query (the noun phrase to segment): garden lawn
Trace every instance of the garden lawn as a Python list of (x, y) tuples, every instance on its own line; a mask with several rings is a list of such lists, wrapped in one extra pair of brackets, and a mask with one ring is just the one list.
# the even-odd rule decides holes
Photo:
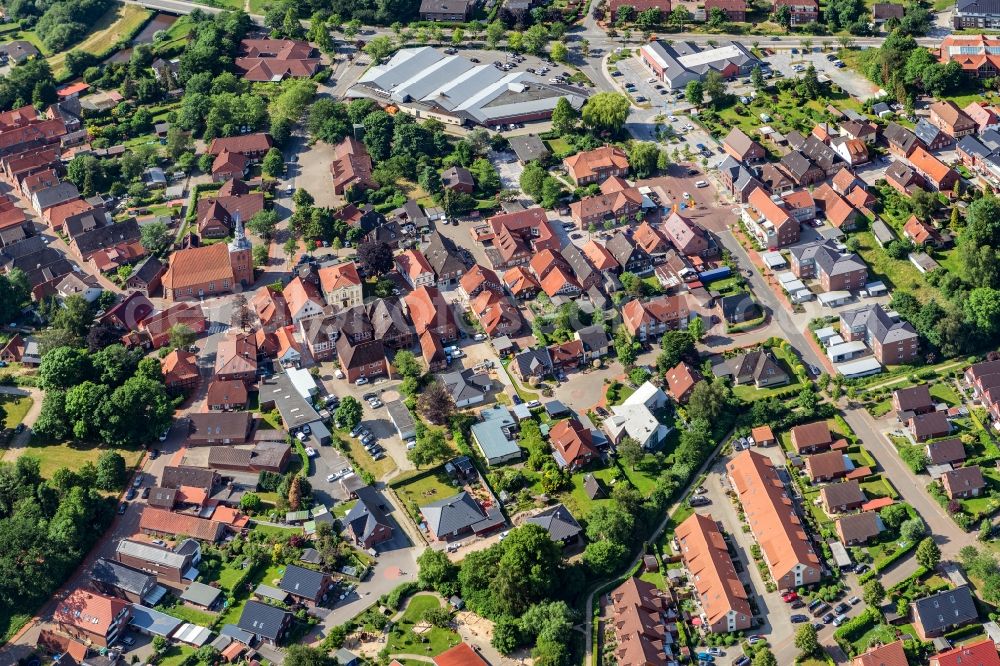
[(188, 606), (182, 602), (178, 601), (174, 606), (167, 608), (162, 607), (157, 609), (178, 619), (194, 624), (205, 627), (211, 627), (216, 619), (216, 615), (198, 610)]
[(412, 632), (413, 627), (420, 622), (424, 613), (429, 609), (442, 607), (436, 595), (418, 594), (411, 598), (402, 616), (395, 625), (387, 640), (386, 649), (389, 654), (415, 654), (433, 657), (458, 644), (461, 640), (457, 633), (449, 628), (433, 627), (419, 635)]
[(406, 509), (418, 524), (423, 520), (416, 508), (454, 495), (459, 492), (459, 488), (453, 485), (443, 466), (440, 466), (423, 475), (418, 475), (409, 480), (397, 485), (392, 486), (402, 501)]
[[(824, 108), (827, 101), (842, 110), (849, 109), (860, 112), (860, 104), (846, 93), (832, 94), (822, 104), (819, 100), (802, 101), (794, 98), (789, 91), (778, 93), (778, 104), (772, 103), (770, 94), (761, 95), (748, 105), (736, 104), (717, 112), (720, 123), (706, 122), (703, 117), (698, 119), (715, 137), (720, 138), (726, 134), (731, 127), (738, 126), (752, 138), (758, 136), (758, 129), (761, 124), (760, 113), (767, 113), (772, 119), (768, 125), (785, 134), (794, 129), (807, 134), (815, 124), (826, 116)], [(745, 114), (737, 113), (739, 108), (747, 109)]]
[[(66, 467), (73, 471), (81, 469), (88, 462), (95, 463), (100, 455), (105, 449), (93, 444), (74, 442), (65, 442), (52, 444), (39, 442), (35, 437), (28, 445), (27, 454), (39, 459), (41, 464), (41, 474), (48, 479), (57, 470), (62, 467)], [(127, 468), (134, 467), (142, 455), (142, 451), (136, 450), (114, 449), (124, 457)]]
[(165, 32), (165, 36), (160, 40), (155, 42), (153, 46), (154, 53), (158, 55), (171, 52), (176, 49), (180, 49), (187, 43), (187, 38), (193, 27), (193, 22), (188, 16), (181, 16)]
[(8, 428), (13, 428), (20, 424), (31, 407), (33, 403), (32, 398), (25, 396), (17, 396), (9, 394), (0, 394), (0, 412), (3, 416), (3, 427)]
[(506, 358), (501, 361), (501, 366), (508, 377), (512, 386), (514, 387), (519, 397), (526, 402), (530, 402), (539, 398), (539, 394), (523, 389), (518, 379), (514, 377), (508, 369), (508, 366), (510, 362), (510, 358)]
[(188, 658), (193, 656), (195, 652), (194, 648), (186, 645), (178, 645), (174, 644), (167, 649), (159, 662), (159, 666), (181, 666)]
[(48, 61), (54, 73), (58, 76), (69, 50), (77, 50), (97, 55), (103, 55), (110, 48), (124, 38), (132, 36), (154, 13), (137, 5), (114, 4), (92, 27), (90, 34), (82, 41), (69, 49), (51, 56)]
[(565, 154), (571, 152), (572, 148), (568, 142), (564, 138), (558, 137), (559, 138), (546, 139), (545, 141), (548, 145), (550, 152), (554, 155)]
[(871, 281), (882, 280), (890, 290), (904, 289), (910, 292), (923, 303), (933, 298), (940, 302), (944, 300), (937, 289), (931, 286), (913, 264), (905, 259), (901, 260), (891, 259), (875, 241), (871, 233), (866, 231), (852, 235), (860, 241), (858, 253), (865, 261), (869, 268), (869, 277)]
[(867, 497), (871, 499), (886, 497), (897, 499), (898, 495), (890, 483), (879, 475), (877, 475), (864, 481), (860, 484), (862, 489)]
[(10, 614), (13, 609), (0, 608), (0, 645), (8, 642), (31, 618), (31, 614), (22, 613)]
[(932, 397), (946, 403), (950, 406), (955, 406), (959, 404), (961, 400), (957, 392), (951, 384), (946, 382), (936, 382), (930, 385), (929, 391)]
[[(219, 626), (238, 623), (240, 617), (247, 601), (250, 597), (250, 592), (245, 590), (231, 591), (231, 595), (238, 600), (222, 614), (218, 621)], [(261, 569), (249, 582), (250, 590), (254, 589), (261, 583), (275, 587), (277, 587), (286, 567), (280, 564)]]

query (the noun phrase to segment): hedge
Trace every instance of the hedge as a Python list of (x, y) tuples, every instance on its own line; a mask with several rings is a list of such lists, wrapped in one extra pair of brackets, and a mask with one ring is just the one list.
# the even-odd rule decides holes
[(907, 543), (904, 547), (895, 549), (892, 553), (875, 563), (873, 568), (861, 575), (858, 580), (859, 584), (863, 584), (873, 579), (878, 574), (882, 572), (917, 546), (916, 541)]
[(834, 638), (846, 654), (853, 654), (852, 647), (853, 639), (855, 640), (869, 630), (871, 626), (877, 624), (880, 618), (880, 613), (870, 607), (866, 607), (862, 613), (846, 622), (834, 632)]

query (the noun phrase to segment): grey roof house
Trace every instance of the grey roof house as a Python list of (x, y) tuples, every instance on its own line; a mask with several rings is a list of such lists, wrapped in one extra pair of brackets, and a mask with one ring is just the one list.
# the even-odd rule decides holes
[(377, 490), (371, 486), (365, 486), (354, 491), (358, 500), (345, 517), (343, 521), (346, 527), (354, 538), (357, 545), (365, 549), (369, 549), (392, 538), (393, 528), (384, 508), (385, 504)]
[(582, 528), (575, 518), (563, 504), (556, 504), (529, 518), (524, 522), (538, 525), (547, 531), (552, 540), (566, 545), (576, 542), (582, 532)]
[(140, 603), (158, 588), (156, 576), (137, 570), (115, 561), (103, 558), (99, 558), (90, 572), (91, 583), (99, 591), (109, 595), (124, 598), (135, 603)]
[(525, 381), (531, 377), (541, 378), (551, 374), (553, 366), (550, 354), (547, 348), (532, 348), (524, 350), (515, 355), (509, 367), (521, 380)]
[(327, 598), (331, 585), (331, 579), (329, 575), (322, 572), (292, 564), (286, 566), (285, 572), (279, 584), (279, 588), (298, 599), (311, 603), (319, 603)]
[(273, 645), (278, 644), (293, 619), (291, 613), (280, 608), (254, 600), (248, 600), (237, 623), (239, 628), (254, 635), (260, 640)]
[(439, 379), (451, 394), (456, 406), (462, 408), (481, 403), (485, 400), (487, 394), (493, 388), (489, 375), (477, 373), (471, 369), (439, 374)]
[(928, 640), (941, 636), (951, 630), (977, 621), (979, 616), (975, 601), (970, 590), (965, 584), (954, 589), (943, 591), (915, 601), (911, 604), (915, 629), (921, 640)]
[(713, 371), (716, 376), (729, 377), (735, 385), (752, 384), (759, 388), (776, 386), (788, 383), (790, 379), (789, 375), (770, 352), (765, 350), (755, 350), (732, 357), (714, 367)]
[(481, 533), (505, 524), (499, 508), (495, 506), (488, 512), (465, 490), (456, 495), (419, 507), (430, 536), (441, 541), (459, 537), (471, 532)]

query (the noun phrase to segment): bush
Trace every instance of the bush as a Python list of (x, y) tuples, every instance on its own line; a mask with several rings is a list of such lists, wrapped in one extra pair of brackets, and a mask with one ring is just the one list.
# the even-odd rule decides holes
[(387, 594), (385, 598), (385, 605), (392, 610), (400, 610), (403, 601), (414, 594), (419, 590), (419, 585), (415, 582), (407, 582), (397, 587)]

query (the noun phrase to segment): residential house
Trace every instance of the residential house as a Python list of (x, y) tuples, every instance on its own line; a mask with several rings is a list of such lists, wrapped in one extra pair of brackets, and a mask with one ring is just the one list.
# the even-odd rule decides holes
[(560, 421), (549, 430), (549, 442), (553, 448), (553, 456), (560, 467), (571, 471), (576, 471), (601, 458), (600, 453), (594, 443), (593, 434), (591, 430), (574, 417)]
[(377, 185), (372, 178), (372, 160), (364, 144), (352, 136), (348, 136), (335, 147), (333, 159), (330, 167), (334, 194), (343, 196), (352, 189), (376, 189)]
[(474, 191), (475, 183), (471, 172), (466, 168), (459, 166), (453, 166), (441, 173), (441, 180), (443, 188), (453, 191), (470, 194)]
[(184, 539), (172, 550), (165, 546), (160, 546), (144, 541), (122, 539), (117, 543), (115, 557), (116, 561), (134, 570), (142, 571), (153, 575), (160, 581), (172, 587), (180, 587), (187, 576), (193, 575), (192, 569), (200, 562), (201, 552), (199, 543), (192, 539)]
[(89, 574), (91, 586), (97, 591), (108, 596), (117, 597), (133, 603), (142, 603), (144, 598), (155, 595), (157, 584), (156, 576), (124, 565), (116, 561), (103, 558), (98, 558)]
[(910, 196), (918, 190), (926, 189), (926, 182), (922, 176), (918, 174), (909, 166), (901, 161), (895, 161), (885, 170), (885, 176), (886, 180), (892, 187), (905, 196)]
[(237, 219), (241, 219), (244, 223), (252, 218), (266, 206), (263, 192), (251, 192), (249, 187), (244, 181), (236, 179), (226, 181), (214, 196), (198, 198), (196, 215), (198, 232), (203, 238), (223, 238), (229, 236)]
[[(953, 589), (946, 589), (910, 603), (914, 630), (921, 641), (928, 641), (941, 636), (955, 629), (978, 621), (979, 615), (975, 599), (967, 585), (962, 585)], [(972, 664), (980, 663), (973, 659)]]
[(230, 411), (246, 409), (248, 402), (248, 392), (245, 385), (242, 381), (230, 380), (214, 380), (209, 385), (206, 396), (206, 408), (210, 411)]
[(583, 529), (567, 508), (562, 504), (556, 504), (526, 519), (525, 523), (535, 524), (543, 528), (548, 533), (550, 538), (555, 542), (565, 546), (578, 542)]
[(847, 341), (864, 340), (880, 363), (888, 365), (897, 365), (912, 362), (919, 354), (919, 345), (918, 336), (914, 328), (907, 322), (890, 317), (883, 307), (877, 304), (840, 313), (840, 334)]
[(293, 615), (286, 610), (251, 598), (245, 604), (237, 624), (240, 629), (254, 635), (258, 640), (270, 645), (277, 645), (283, 638), (293, 622)]
[(736, 454), (726, 465), (727, 475), (746, 516), (752, 533), (761, 549), (761, 553), (775, 583), (779, 589), (792, 589), (819, 582), (822, 576), (822, 566), (796, 513), (789, 510), (784, 488), (770, 459), (750, 449)]
[(867, 145), (862, 139), (849, 139), (842, 137), (832, 139), (830, 146), (837, 155), (839, 157), (851, 167), (859, 166), (870, 162), (870, 157)]
[(613, 176), (601, 183), (601, 193), (593, 196), (586, 197), (570, 204), (570, 215), (580, 230), (585, 230), (592, 226), (598, 226), (610, 221), (622, 224), (642, 209), (643, 197), (637, 188), (630, 185), (619, 177)]
[(261, 329), (267, 333), (273, 333), (277, 330), (291, 324), (291, 316), (283, 292), (269, 285), (261, 287), (255, 292), (250, 304), (259, 319)]
[(949, 499), (961, 499), (979, 496), (986, 486), (981, 469), (977, 464), (945, 472), (941, 478), (942, 485)]
[(148, 256), (134, 268), (124, 285), (127, 290), (140, 292), (148, 297), (159, 289), (163, 275), (166, 271), (166, 267), (156, 256)]
[(930, 465), (957, 465), (965, 462), (967, 456), (964, 445), (961, 439), (957, 438), (953, 438), (927, 443), (925, 449)]
[(540, 285), (528, 269), (523, 266), (517, 266), (504, 273), (503, 278), (504, 283), (510, 291), (514, 298), (520, 301), (528, 301), (534, 299), (537, 294), (541, 289)]
[(393, 535), (393, 526), (386, 512), (386, 504), (376, 489), (371, 486), (365, 486), (355, 491), (358, 501), (347, 514), (343, 521), (354, 540), (356, 545), (366, 550), (374, 547), (391, 539)]
[(805, 456), (805, 469), (810, 480), (814, 483), (831, 481), (845, 476), (848, 472), (844, 454), (839, 451), (826, 451), (826, 452)]
[(874, 24), (880, 25), (891, 19), (902, 20), (904, 13), (904, 6), (900, 4), (880, 2), (874, 4), (872, 8), (872, 19)]
[(839, 123), (839, 132), (841, 136), (851, 140), (858, 140), (867, 145), (874, 145), (876, 141), (878, 133), (878, 125), (871, 121), (866, 119), (850, 119)]
[(292, 323), (298, 323), (305, 318), (317, 316), (324, 311), (325, 302), (318, 286), (311, 280), (296, 276), (283, 287), (282, 293), (289, 310), (290, 319)]
[(823, 169), (812, 163), (800, 150), (793, 150), (783, 156), (779, 163), (779, 167), (791, 180), (795, 185), (803, 187), (820, 182), (826, 175)]
[[(737, 203), (745, 204), (751, 191), (756, 188), (761, 188), (765, 186), (754, 176), (752, 172), (732, 157), (727, 155), (726, 159), (719, 165), (719, 177), (728, 192), (736, 199)], [(743, 0), (734, 0), (738, 2)]]
[(625, 152), (617, 146), (606, 145), (593, 150), (581, 152), (564, 159), (563, 163), (569, 176), (578, 187), (593, 183), (600, 183), (612, 176), (626, 176), (630, 167), (629, 161)]
[(858, 210), (845, 198), (825, 182), (813, 191), (813, 195), (818, 211), (821, 211), (832, 226), (843, 231), (850, 231), (856, 228), (859, 215)]
[(614, 661), (619, 664), (667, 666), (673, 658), (675, 638), (667, 623), (666, 615), (671, 603), (667, 595), (653, 584), (634, 577), (629, 579), (610, 592), (612, 619), (610, 623), (615, 635)]
[(165, 385), (168, 390), (185, 392), (196, 387), (200, 380), (200, 373), (195, 355), (179, 349), (174, 349), (163, 358), (160, 362)]
[(967, 643), (939, 653), (930, 657), (929, 666), (968, 666), (968, 664), (974, 664), (978, 666), (1000, 666), (1000, 655), (992, 638), (987, 638), (975, 642)]
[(430, 537), (436, 540), (448, 541), (470, 534), (496, 528), (503, 524), (501, 515), (499, 524), (492, 520), (482, 505), (467, 491), (462, 491), (457, 494), (425, 505), (419, 508)]
[(661, 229), (680, 254), (688, 256), (694, 256), (707, 257), (717, 252), (717, 245), (704, 228), (674, 211), (663, 223)]
[(741, 217), (748, 230), (758, 241), (761, 245), (770, 250), (774, 250), (799, 242), (800, 228), (799, 222), (789, 215), (788, 211), (773, 201), (763, 189), (757, 188), (751, 192), (746, 204), (742, 208)]
[(861, 545), (878, 536), (880, 530), (878, 515), (876, 511), (867, 511), (858, 513), (839, 516), (835, 519), (834, 528), (842, 544), (846, 546), (854, 546)]
[(448, 358), (438, 336), (428, 329), (419, 335), (419, 342), (423, 359), (427, 367), (428, 372), (438, 372), (445, 369), (448, 363)]
[(851, 480), (823, 486), (820, 491), (820, 498), (827, 513), (831, 515), (859, 509), (867, 499), (858, 481)]
[(816, 167), (822, 170), (825, 177), (833, 176), (841, 167), (837, 153), (826, 143), (813, 134), (806, 139), (801, 150), (802, 154)]
[(797, 426), (792, 428), (790, 434), (790, 440), (795, 451), (799, 454), (810, 454), (828, 450), (833, 445), (833, 438), (828, 425), (826, 421), (819, 421)]
[(699, 372), (692, 368), (687, 362), (683, 361), (666, 372), (667, 389), (667, 393), (677, 402), (681, 404), (685, 403), (696, 385), (702, 378)]
[(243, 334), (239, 333), (234, 335), (228, 335), (218, 342), (215, 366), (215, 378), (223, 380), (236, 380), (248, 385), (256, 381), (258, 366), (256, 340), (254, 335), (247, 333)]
[(977, 129), (977, 123), (953, 102), (949, 100), (940, 100), (930, 104), (930, 123), (943, 131), (953, 139), (958, 139), (964, 136), (976, 133)]
[(283, 575), (279, 583), (278, 587), (293, 597), (296, 601), (311, 606), (319, 605), (331, 596), (330, 592), (334, 588), (330, 574), (310, 569), (294, 564), (287, 564)]
[(412, 323), (407, 317), (400, 299), (396, 297), (375, 299), (366, 305), (369, 320), (371, 324), (374, 339), (380, 341), (389, 349), (400, 349), (412, 347), (416, 341), (416, 335)]
[(606, 248), (618, 264), (622, 272), (630, 272), (634, 274), (644, 274), (652, 268), (652, 262), (649, 256), (642, 248), (635, 244), (627, 233), (620, 231), (606, 242)]
[(421, 20), (428, 21), (438, 21), (461, 22), (467, 20), (471, 11), (476, 5), (475, 0), (421, 0), (419, 11)]
[(543, 208), (535, 207), (529, 209), (495, 215), (490, 218), (484, 226), (476, 229), (477, 238), (482, 242), (489, 245), (486, 249), (486, 254), (495, 271), (505, 271), (516, 266), (528, 264), (534, 255), (547, 249), (559, 252), (561, 241), (552, 230)]
[(739, 127), (733, 127), (722, 142), (722, 146), (726, 153), (738, 161), (748, 164), (760, 161), (766, 158), (767, 154), (764, 148), (758, 143), (745, 134)]
[(817, 204), (812, 193), (808, 190), (796, 190), (782, 196), (780, 205), (798, 223), (810, 222), (816, 218), (817, 208)]
[(528, 382), (532, 377), (540, 379), (551, 374), (553, 367), (551, 356), (545, 347), (530, 348), (517, 353), (508, 367), (522, 382)]
[(923, 442), (928, 440), (947, 436), (951, 431), (951, 425), (945, 412), (932, 411), (927, 413), (912, 415), (906, 422), (907, 427), (916, 442)]
[[(338, 309), (346, 309), (361, 305), (363, 301), (362, 292), (362, 282), (354, 261), (320, 267), (318, 272), (322, 294), (328, 305)], [(298, 321), (293, 310), (292, 315), (293, 321)], [(301, 316), (310, 316), (305, 313)]]
[(461, 292), (470, 300), (478, 296), (485, 290), (501, 296), (505, 294), (502, 282), (495, 272), (476, 263), (460, 280), (459, 284)]
[(423, 286), (433, 286), (436, 280), (435, 273), (427, 260), (419, 250), (408, 249), (393, 258), (397, 271), (409, 285), (413, 289)]
[[(189, 416), (190, 428), (187, 446), (197, 446), (213, 444), (239, 444), (249, 441), (253, 424), (251, 412), (242, 412), (218, 413), (193, 413)], [(187, 482), (183, 485), (193, 485)]]
[(773, 8), (775, 12), (779, 6), (786, 6), (790, 8), (790, 20), (792, 26), (799, 26), (818, 21), (819, 17), (819, 5), (817, 0), (774, 0)]
[(347, 380), (353, 383), (362, 378), (371, 378), (388, 374), (388, 367), (385, 354), (385, 348), (382, 342), (375, 340), (370, 340), (354, 344), (350, 340), (347, 335), (341, 335), (336, 342), (336, 348), (339, 364)]
[(235, 65), (245, 80), (253, 82), (276, 82), (290, 77), (307, 78), (317, 73), (322, 64), (317, 52), (308, 42), (290, 39), (259, 38), (242, 40), (240, 56), (235, 59)]
[(404, 301), (407, 312), (414, 325), (417, 335), (421, 335), (426, 330), (430, 330), (434, 333), (443, 341), (458, 339), (458, 327), (452, 309), (441, 294), (437, 287), (421, 286), (404, 296)]
[(761, 316), (761, 311), (759, 306), (748, 292), (740, 292), (735, 294), (731, 294), (721, 297), (718, 301), (719, 308), (722, 314), (723, 320), (730, 324), (738, 324), (748, 322)]
[(728, 359), (713, 368), (713, 372), (718, 376), (730, 378), (734, 385), (747, 385), (751, 384), (759, 388), (764, 388), (778, 386), (789, 383), (790, 379), (789, 373), (782, 367), (770, 351), (760, 349), (739, 354)]
[(69, 593), (65, 598), (57, 602), (52, 620), (61, 632), (71, 637), (101, 648), (111, 647), (122, 637), (131, 618), (132, 603), (123, 599), (107, 596), (87, 589), (79, 588)]
[(954, 185), (959, 179), (957, 172), (920, 147), (913, 151), (909, 159), (916, 172), (923, 176), (926, 182), (933, 188), (950, 196)]
[(577, 330), (574, 334), (574, 338), (582, 343), (582, 362), (589, 362), (595, 359), (602, 358), (609, 353), (610, 342), (607, 334), (602, 325), (592, 325)]
[[(579, 247), (574, 244), (570, 243), (561, 252), (563, 258), (569, 266), (577, 283), (582, 290), (587, 290), (602, 283), (603, 278), (602, 273), (593, 266)], [(653, 250), (657, 251), (656, 239), (657, 235), (648, 235), (645, 239)]]
[[(921, 384), (916, 386), (894, 390), (892, 394), (892, 402), (894, 411), (900, 416), (904, 414), (913, 415), (924, 414), (935, 410), (934, 402), (929, 391), (929, 385)], [(901, 422), (907, 420), (900, 418)]]
[(675, 538), (679, 546), (680, 554), (694, 584), (698, 599), (701, 603), (703, 626), (708, 632), (723, 633), (748, 630), (753, 624), (753, 615), (745, 588), (735, 568), (726, 543), (718, 526), (711, 516), (693, 514), (676, 527)]
[(889, 149), (891, 153), (900, 157), (908, 158), (915, 148), (920, 147), (926, 147), (923, 144), (912, 131), (894, 122), (890, 122), (883, 132), (883, 137), (888, 144)]
[(186, 536), (210, 542), (217, 542), (221, 540), (226, 530), (225, 525), (215, 521), (207, 520), (186, 514), (182, 514), (146, 506), (140, 519), (139, 529), (142, 533), (150, 535)]
[(824, 291), (854, 291), (862, 289), (868, 281), (867, 266), (859, 256), (853, 253), (841, 253), (835, 241), (816, 241), (792, 248), (792, 272), (800, 279), (818, 278)]
[[(780, 195), (785, 194), (794, 190), (796, 186), (789, 176), (778, 165), (770, 163), (764, 163), (760, 168), (759, 182), (762, 183), (765, 189), (772, 194)], [(748, 199), (749, 193), (753, 191), (752, 186), (747, 194)]]
[(429, 235), (429, 244), (423, 252), (425, 257), (433, 270), (439, 286), (446, 286), (456, 283), (464, 273), (466, 269), (466, 264), (457, 247), (452, 240), (435, 231)]
[(918, 219), (915, 215), (911, 215), (904, 225), (903, 230), (903, 234), (915, 245), (919, 247), (927, 245), (938, 246), (941, 240), (938, 232), (934, 227), (927, 223)]
[(939, 151), (948, 148), (954, 141), (954, 139), (937, 126), (932, 124), (928, 119), (925, 118), (918, 121), (914, 129), (914, 133), (920, 140), (923, 146), (929, 151)]
[(493, 466), (520, 460), (522, 456), (522, 452), (516, 442), (517, 421), (503, 404), (482, 410), (479, 415), (481, 420), (471, 426), (471, 437), (481, 452), (488, 466)]
[(985, 102), (979, 102), (973, 101), (963, 108), (963, 112), (976, 124), (976, 132), (981, 134), (989, 130), (1000, 130), (1000, 114), (995, 107), (991, 106)]
[(687, 326), (691, 314), (687, 302), (686, 296), (682, 294), (660, 296), (645, 302), (635, 299), (631, 300), (623, 306), (621, 311), (624, 324), (632, 337), (641, 341), (651, 340), (660, 336), (668, 330), (676, 330)]
[(470, 311), (476, 316), (486, 335), (491, 337), (511, 335), (516, 334), (522, 327), (524, 322), (519, 310), (506, 296), (484, 288), (469, 304)]

